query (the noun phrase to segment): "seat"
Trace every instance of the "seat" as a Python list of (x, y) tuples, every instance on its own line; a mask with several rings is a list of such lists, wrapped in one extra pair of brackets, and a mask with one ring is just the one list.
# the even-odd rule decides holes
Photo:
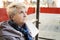
[[(0, 8), (0, 26), (3, 21), (7, 21), (9, 19), (7, 13), (6, 8)], [(3, 28), (1, 25), (0, 28)]]

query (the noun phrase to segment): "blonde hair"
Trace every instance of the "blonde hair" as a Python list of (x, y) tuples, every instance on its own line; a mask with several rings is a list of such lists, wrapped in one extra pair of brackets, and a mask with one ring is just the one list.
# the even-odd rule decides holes
[(7, 6), (7, 11), (8, 15), (10, 18), (19, 12), (18, 11), (18, 10), (23, 8), (24, 10), (25, 8), (25, 12), (28, 8), (27, 5), (23, 3), (18, 3), (14, 2), (16, 3), (11, 3), (11, 4)]

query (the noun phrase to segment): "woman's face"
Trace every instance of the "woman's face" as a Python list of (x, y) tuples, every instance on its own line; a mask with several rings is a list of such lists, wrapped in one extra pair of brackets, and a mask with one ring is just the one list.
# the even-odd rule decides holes
[(26, 10), (22, 9), (21, 10), (20, 9), (18, 13), (14, 15), (13, 20), (14, 22), (20, 25), (25, 23), (26, 17)]

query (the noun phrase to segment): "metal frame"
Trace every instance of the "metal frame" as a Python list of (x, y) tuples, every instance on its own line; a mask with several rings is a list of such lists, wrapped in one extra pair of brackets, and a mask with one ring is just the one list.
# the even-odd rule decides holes
[[(40, 0), (37, 0), (37, 4), (36, 13), (36, 20), (37, 18), (36, 24), (37, 29), (39, 26), (39, 8), (40, 10), (39, 6)], [(35, 39), (36, 40), (38, 40), (38, 34)]]

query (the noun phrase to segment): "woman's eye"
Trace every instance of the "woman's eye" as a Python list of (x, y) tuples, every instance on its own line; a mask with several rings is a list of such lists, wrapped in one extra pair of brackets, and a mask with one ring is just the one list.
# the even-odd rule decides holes
[(20, 11), (19, 15), (20, 14), (23, 13), (27, 13), (24, 11)]
[(22, 10), (20, 13), (24, 13)]

